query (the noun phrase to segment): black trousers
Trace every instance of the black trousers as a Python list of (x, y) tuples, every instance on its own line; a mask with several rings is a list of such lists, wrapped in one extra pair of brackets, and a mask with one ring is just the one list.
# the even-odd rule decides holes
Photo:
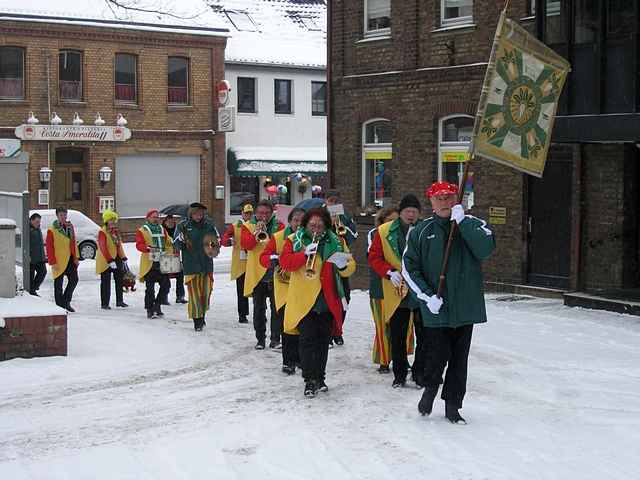
[[(181, 270), (180, 272), (175, 275), (176, 293), (176, 300), (180, 299), (185, 297), (184, 274)], [(169, 304), (168, 299), (171, 287), (171, 278), (167, 275), (169, 282), (169, 289), (167, 292), (166, 296), (162, 298), (162, 301)]]
[(467, 325), (456, 328), (424, 328), (425, 352), (425, 370), (424, 379), (426, 386), (431, 387), (439, 386), (442, 382), (442, 376), (445, 366), (448, 364), (441, 397), (446, 402), (453, 405), (457, 408), (461, 408), (466, 391), (468, 357), (472, 337), (473, 325)]
[(237, 299), (237, 305), (238, 313), (239, 317), (245, 317), (249, 315), (249, 303), (248, 298), (244, 296), (244, 290), (245, 274), (243, 274), (236, 279)]
[(253, 321), (256, 338), (259, 341), (264, 341), (266, 336), (266, 317), (267, 299), (269, 300), (270, 318), (270, 339), (274, 342), (280, 342), (280, 337), (282, 329), (282, 323), (276, 311), (273, 287), (273, 282), (262, 281), (254, 288), (253, 295)]
[(302, 368), (302, 376), (306, 382), (316, 382), (325, 380), (330, 338), (331, 338), (332, 316), (330, 312), (319, 314), (311, 311), (302, 319), (298, 326), (300, 332), (299, 341), (299, 349)]
[(101, 306), (109, 306), (111, 295), (111, 277), (113, 276), (115, 285), (116, 301), (118, 303), (123, 303), (123, 275), (124, 273), (122, 260), (118, 257), (115, 261), (117, 266), (116, 270), (114, 271), (109, 268), (102, 273), (101, 274), (101, 286), (100, 290), (101, 294)]
[[(390, 320), (391, 348), (392, 366), (395, 379), (401, 381), (405, 381), (407, 376), (408, 369), (407, 350), (407, 338), (409, 323), (411, 316), (412, 310), (405, 308), (397, 308)], [(418, 313), (418, 310), (413, 311)]]
[(422, 377), (424, 376), (425, 360), (425, 343), (424, 336), (425, 328), (423, 325), (420, 311), (419, 309), (414, 312), (414, 333), (416, 338), (416, 342), (414, 354), (414, 361), (411, 369), (412, 371), (412, 376), (414, 380), (422, 381)]
[[(282, 353), (283, 365), (290, 366), (294, 366), (300, 362), (299, 345), (299, 336), (285, 333), (283, 331), (282, 336)], [(286, 305), (278, 311), (280, 318), (284, 319), (284, 316)]]
[[(145, 309), (148, 310), (152, 309), (160, 304), (161, 299), (166, 298), (170, 289), (170, 283), (168, 275), (160, 273), (159, 262), (154, 262), (152, 267), (145, 277), (145, 284), (146, 288), (145, 295)], [(155, 292), (155, 284), (159, 283), (159, 290), (157, 296)]]
[[(78, 282), (78, 278), (77, 267), (72, 258), (70, 258), (64, 272), (54, 280), (54, 291), (55, 301), (58, 306), (65, 308), (70, 305), (74, 291)], [(67, 277), (67, 285), (63, 292), (63, 285), (64, 277)]]
[(32, 295), (36, 293), (39, 288), (44, 280), (47, 274), (46, 263), (42, 262), (36, 263), (30, 263), (30, 286), (29, 290)]

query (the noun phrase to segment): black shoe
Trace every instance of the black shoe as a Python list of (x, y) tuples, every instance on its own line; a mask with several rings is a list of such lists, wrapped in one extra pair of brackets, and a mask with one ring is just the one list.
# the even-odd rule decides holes
[(333, 342), (334, 341), (336, 345), (340, 346), (344, 345), (344, 340), (342, 336), (337, 336), (333, 338)]
[(111, 307), (108, 305), (103, 305), (102, 304), (101, 309), (106, 310), (111, 310)]
[(399, 379), (395, 378), (392, 384), (392, 388), (401, 388), (405, 387), (406, 383), (406, 380)]
[(166, 306), (170, 306), (170, 303), (168, 301), (164, 300), (165, 301), (160, 302), (160, 305)]
[(450, 403), (446, 403), (445, 408), (445, 416), (451, 423), (456, 424), (462, 424), (466, 425), (466, 421), (459, 413), (459, 409)]
[(248, 322), (248, 320), (246, 316), (240, 316), (239, 319), (239, 323), (243, 324), (247, 324)]
[(270, 340), (269, 348), (272, 349), (282, 349), (282, 346), (280, 342), (277, 342), (272, 340), (271, 342)]
[(179, 297), (181, 298), (177, 298), (175, 302), (177, 304), (186, 304), (189, 302), (183, 297)]
[(69, 304), (67, 304), (65, 308), (68, 312), (75, 313), (75, 309)]
[(39, 297), (38, 293), (36, 291), (32, 291), (31, 293), (30, 291), (30, 295), (37, 296)]
[(390, 373), (390, 369), (388, 365), (380, 365), (377, 371), (381, 374), (388, 374)]
[(283, 365), (282, 370), (282, 372), (288, 375), (294, 375), (296, 371), (296, 370), (295, 366), (289, 365)]
[(203, 328), (205, 324), (205, 322), (203, 318), (195, 318), (194, 320), (193, 318), (194, 324), (194, 329), (196, 332), (200, 332), (203, 331)]
[(155, 308), (155, 312), (157, 316), (157, 317), (161, 317), (165, 315), (164, 314), (161, 310), (161, 304), (156, 304)]
[(262, 341), (258, 341), (254, 348), (256, 349), (254, 350), (264, 350), (265, 348), (265, 342), (263, 339)]
[(316, 383), (316, 390), (324, 393), (328, 392), (329, 389), (324, 380), (323, 380)]
[(438, 392), (439, 386), (426, 386), (424, 390), (420, 402), (419, 400), (418, 409), (420, 414), (424, 416), (425, 415), (430, 415), (433, 407), (433, 403)]
[(416, 385), (416, 387), (420, 389), (425, 387), (423, 375), (418, 375), (420, 374), (413, 375), (412, 373), (412, 378), (414, 382)]
[(311, 382), (307, 382), (305, 385), (304, 392), (304, 396), (308, 398), (314, 398), (316, 395), (316, 391), (315, 384)]
[(127, 306), (129, 305), (124, 302), (117, 302), (116, 305), (118, 307), (125, 308), (129, 307)]
[(148, 319), (155, 318), (154, 315), (155, 315), (153, 310), (151, 309), (147, 309), (147, 317)]

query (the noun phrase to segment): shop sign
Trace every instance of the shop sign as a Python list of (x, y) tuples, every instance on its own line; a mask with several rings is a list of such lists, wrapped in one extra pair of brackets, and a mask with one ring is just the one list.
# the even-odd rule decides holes
[(58, 141), (81, 142), (123, 142), (131, 138), (131, 132), (128, 128), (119, 126), (94, 126), (56, 125), (34, 125), (24, 124), (16, 127), (15, 132), (16, 137), (23, 140), (38, 141)]
[(506, 223), (507, 210), (506, 207), (489, 207), (489, 223), (495, 225), (505, 225)]
[(470, 157), (469, 151), (451, 150), (441, 150), (441, 161), (444, 163), (463, 163), (468, 161)]
[(227, 133), (235, 131), (236, 117), (235, 110), (235, 106), (224, 106), (218, 109), (218, 131)]

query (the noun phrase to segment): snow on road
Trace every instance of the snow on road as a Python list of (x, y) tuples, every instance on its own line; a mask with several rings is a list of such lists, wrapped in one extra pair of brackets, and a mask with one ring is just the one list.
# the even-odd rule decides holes
[[(165, 319), (147, 320), (143, 307), (144, 286), (124, 298), (132, 307), (105, 312), (99, 309), (99, 285), (92, 262), (84, 262), (74, 304), (78, 313), (69, 315), (69, 357), (0, 362), (0, 479), (145, 479), (357, 479), (418, 478), (472, 480), (481, 479), (637, 478), (640, 467), (640, 321), (634, 317), (562, 307), (560, 301), (539, 299), (507, 302), (494, 295), (488, 296), (489, 323), (476, 328), (470, 359), (469, 388), (463, 412), (470, 425), (454, 426), (444, 420), (442, 402), (438, 399), (432, 417), (419, 417), (416, 406), (421, 392), (413, 388), (392, 390), (390, 375), (379, 375), (369, 361), (373, 330), (366, 293), (355, 292), (345, 330), (346, 345), (331, 350), (328, 371), (329, 392), (311, 400), (303, 398), (301, 376), (287, 377), (280, 373), (280, 352), (252, 350), (255, 342), (251, 325), (238, 325), (235, 310), (235, 287), (224, 272), (216, 276), (213, 305), (204, 334), (196, 335), (182, 305), (165, 307)], [(40, 293), (44, 298), (52, 298), (52, 285), (49, 278)], [(228, 270), (228, 254), (224, 253), (217, 272)]]

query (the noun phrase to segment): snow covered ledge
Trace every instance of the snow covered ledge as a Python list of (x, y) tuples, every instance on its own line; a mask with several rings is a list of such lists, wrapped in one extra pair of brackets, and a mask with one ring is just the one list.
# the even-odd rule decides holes
[(35, 357), (67, 355), (67, 318), (66, 311), (38, 297), (25, 294), (18, 295), (13, 298), (0, 298), (0, 361), (18, 357), (27, 358)]

